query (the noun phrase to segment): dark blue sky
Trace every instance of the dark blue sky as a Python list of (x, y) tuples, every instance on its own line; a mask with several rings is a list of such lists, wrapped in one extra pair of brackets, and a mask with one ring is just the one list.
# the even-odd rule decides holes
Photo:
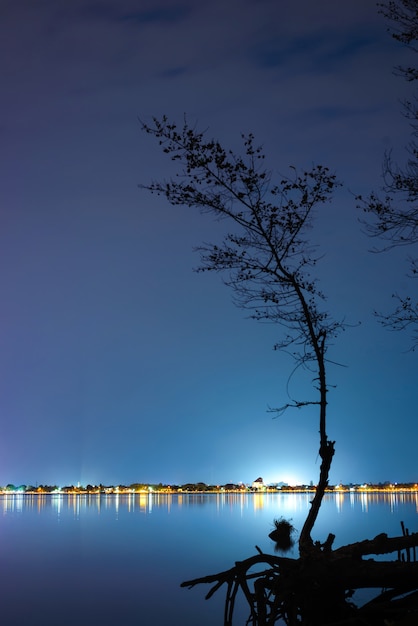
[[(368, 253), (371, 243), (361, 232), (354, 195), (379, 187), (383, 152), (392, 146), (401, 161), (410, 131), (399, 106), (411, 87), (392, 74), (392, 67), (408, 59), (408, 53), (391, 39), (373, 1), (249, 0), (175, 1), (169, 0), (3, 0), (0, 11), (0, 155), (2, 178), (0, 193), (0, 420), (0, 483), (41, 483), (250, 482), (261, 475), (266, 481), (315, 482), (319, 473), (317, 416), (312, 407), (273, 419), (266, 408), (285, 404), (292, 360), (272, 350), (280, 329), (250, 321), (234, 304), (218, 276), (195, 275), (198, 262), (192, 246), (216, 240), (220, 225), (185, 208), (174, 209), (136, 186), (174, 171), (149, 137), (141, 133), (138, 120), (164, 114), (182, 123), (183, 114), (226, 144), (238, 149), (241, 132), (251, 131), (264, 146), (273, 173), (287, 173), (289, 164), (308, 168), (313, 162), (328, 165), (344, 184), (311, 233), (324, 255), (317, 271), (331, 311), (352, 325), (335, 343), (329, 356), (343, 366), (330, 366), (329, 437), (337, 441), (330, 481), (418, 481), (416, 353), (408, 352), (409, 336), (382, 330), (371, 313), (391, 307), (391, 293), (409, 289), (404, 249), (382, 256)], [(301, 398), (311, 389), (310, 377), (295, 375), (288, 390)]]

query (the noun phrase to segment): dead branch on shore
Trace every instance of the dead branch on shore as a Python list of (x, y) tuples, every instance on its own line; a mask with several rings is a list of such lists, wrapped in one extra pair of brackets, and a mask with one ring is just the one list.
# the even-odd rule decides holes
[[(416, 548), (418, 544), (418, 533), (409, 534), (402, 525), (403, 536), (390, 538), (383, 533), (370, 540), (366, 540), (331, 550), (330, 542), (321, 545), (315, 544), (315, 550), (308, 555), (295, 559), (262, 553), (257, 547), (258, 554), (239, 562), (226, 571), (184, 582), (180, 586), (191, 588), (199, 584), (213, 585), (205, 596), (207, 600), (225, 584), (227, 589), (224, 616), (224, 626), (232, 626), (235, 603), (239, 590), (243, 593), (249, 607), (248, 626), (270, 626), (281, 623), (291, 626), (352, 626), (356, 625), (369, 626), (388, 623), (396, 625), (410, 615), (414, 615), (418, 624), (418, 563), (416, 559)], [(356, 606), (351, 597), (357, 589), (381, 589), (374, 599), (361, 607)], [(397, 559), (386, 561), (364, 560), (363, 556), (388, 554), (397, 553)]]

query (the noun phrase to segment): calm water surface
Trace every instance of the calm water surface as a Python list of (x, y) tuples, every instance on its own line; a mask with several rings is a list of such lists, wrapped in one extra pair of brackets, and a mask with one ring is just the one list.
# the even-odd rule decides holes
[[(186, 626), (217, 626), (222, 624), (224, 593), (222, 589), (209, 601), (203, 599), (210, 586), (201, 585), (191, 590), (179, 588), (180, 582), (231, 568), (234, 562), (256, 554), (255, 544), (264, 552), (274, 553), (274, 545), (268, 537), (273, 525), (273, 519), (282, 516), (290, 519), (298, 531), (302, 527), (312, 494), (250, 494), (154, 495), (89, 496), (43, 496), (13, 495), (0, 497), (0, 547), (1, 581), (0, 623), (4, 626), (163, 626), (171, 624)], [(334, 547), (374, 536), (382, 531), (393, 537), (401, 534), (401, 520), (412, 533), (418, 531), (418, 494), (337, 494), (326, 496), (313, 535), (314, 540), (324, 541), (330, 531), (336, 535)], [(247, 614), (244, 608), (237, 612), (237, 624), (244, 624)]]

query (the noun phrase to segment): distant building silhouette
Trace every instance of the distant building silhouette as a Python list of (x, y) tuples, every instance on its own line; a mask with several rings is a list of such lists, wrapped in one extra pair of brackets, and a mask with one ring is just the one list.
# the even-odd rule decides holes
[(252, 489), (256, 491), (262, 491), (266, 489), (266, 487), (265, 485), (262, 477), (258, 477), (252, 484)]

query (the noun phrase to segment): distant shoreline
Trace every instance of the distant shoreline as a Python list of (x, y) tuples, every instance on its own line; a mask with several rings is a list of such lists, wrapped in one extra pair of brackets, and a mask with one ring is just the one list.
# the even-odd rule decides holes
[[(214, 488), (203, 489), (161, 488), (150, 487), (143, 489), (108, 487), (102, 489), (68, 488), (51, 490), (39, 488), (33, 490), (5, 489), (0, 490), (0, 497), (19, 496), (28, 497), (51, 496), (92, 496), (96, 497), (105, 496), (150, 496), (169, 495), (174, 496), (201, 495), (221, 495), (225, 494), (248, 495), (295, 494), (314, 494), (316, 488), (312, 486), (288, 487), (274, 488), (266, 487), (261, 489), (241, 488), (236, 489)], [(380, 494), (403, 493), (418, 493), (418, 483), (385, 486), (367, 485), (349, 487), (343, 486), (328, 487), (325, 494)]]

